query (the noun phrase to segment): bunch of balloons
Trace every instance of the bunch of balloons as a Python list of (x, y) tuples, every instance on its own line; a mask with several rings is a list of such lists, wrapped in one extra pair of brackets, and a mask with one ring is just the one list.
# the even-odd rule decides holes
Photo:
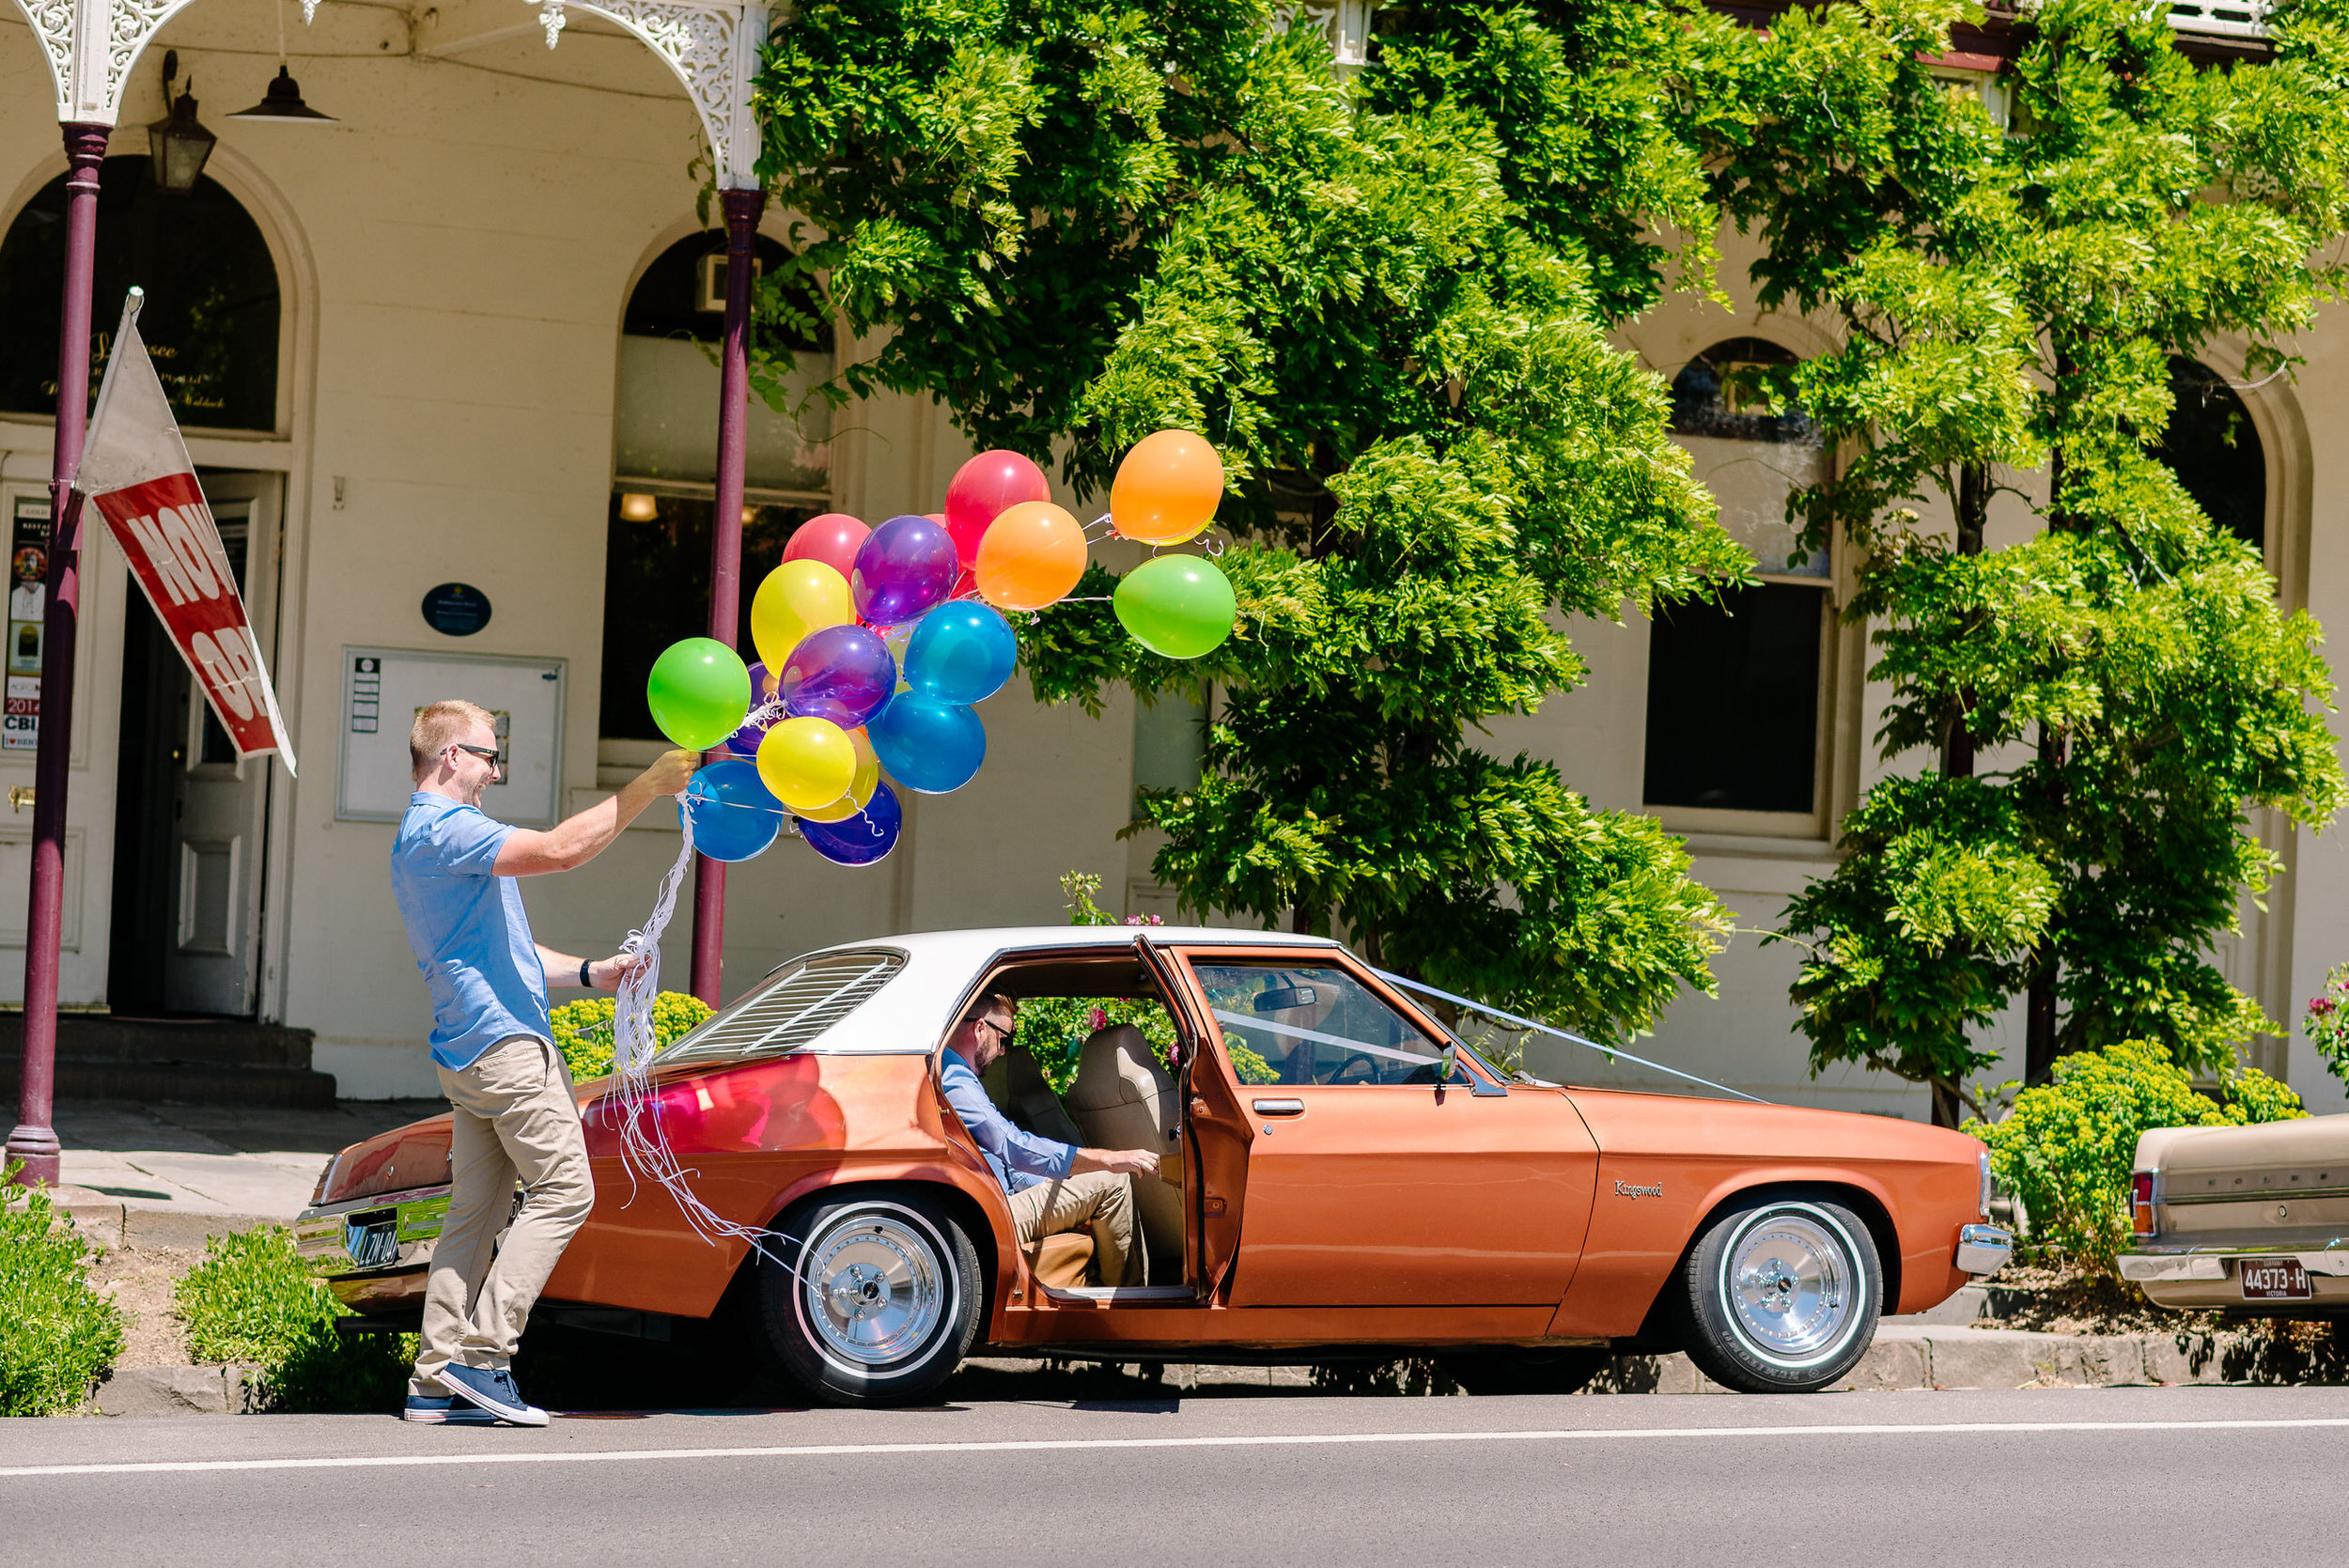
[[(734, 650), (709, 638), (688, 638), (664, 650), (649, 674), (646, 695), (656, 723), (680, 748), (728, 753), (698, 771), (685, 800), (698, 850), (719, 861), (744, 861), (766, 850), (790, 815), (809, 846), (836, 864), (868, 865), (889, 854), (902, 828), (902, 808), (887, 779), (916, 793), (946, 794), (971, 781), (984, 761), (987, 735), (973, 706), (1002, 689), (1014, 670), (1019, 645), (1001, 611), (1038, 612), (1061, 601), (1076, 587), (1088, 560), (1085, 528), (1051, 501), (1043, 471), (1019, 453), (989, 450), (964, 463), (948, 487), (942, 514), (897, 516), (872, 529), (847, 514), (823, 514), (800, 526), (753, 599), (750, 629), (759, 659), (747, 666)], [(1145, 438), (1129, 452), (1114, 479), (1109, 520), (1119, 536), (1163, 547), (1194, 538), (1211, 522), (1222, 491), (1221, 460), (1203, 437), (1170, 429)], [(1237, 599), (1224, 575), (1205, 556), (1160, 555), (1124, 576), (1113, 598), (1117, 619), (1142, 644), (1165, 657), (1192, 660), (1217, 647), (1232, 631)]]

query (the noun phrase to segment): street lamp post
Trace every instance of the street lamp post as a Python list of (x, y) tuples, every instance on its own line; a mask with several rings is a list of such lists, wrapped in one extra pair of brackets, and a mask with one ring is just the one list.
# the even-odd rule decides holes
[[(727, 189), (721, 195), (727, 234), (726, 300), (721, 362), (721, 402), (715, 487), (708, 636), (731, 648), (737, 645), (747, 443), (748, 333), (754, 259), (754, 236), (766, 199), (763, 189)], [(713, 1009), (721, 1001), (725, 864), (699, 855), (695, 864), (692, 991)]]
[(24, 977), (19, 1120), (6, 1145), (6, 1162), (21, 1162), (20, 1183), (55, 1185), (59, 1180), (60, 1146), (52, 1126), (65, 833), (79, 584), (80, 499), (70, 489), (85, 437), (88, 397), (93, 274), (100, 171), (107, 147), (108, 126), (70, 122), (61, 128), (70, 168), (66, 187), (66, 242), (52, 484), (52, 532), (45, 579), (46, 592)]

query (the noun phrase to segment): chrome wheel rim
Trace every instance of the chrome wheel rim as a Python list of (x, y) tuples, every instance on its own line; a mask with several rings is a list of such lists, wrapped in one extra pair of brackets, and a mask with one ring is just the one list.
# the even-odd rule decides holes
[(803, 1254), (801, 1300), (803, 1316), (822, 1351), (855, 1373), (867, 1374), (908, 1358), (926, 1344), (945, 1313), (949, 1288), (938, 1248), (925, 1228), (897, 1212), (868, 1210), (838, 1218), (811, 1239)]
[(1816, 1365), (1843, 1348), (1859, 1325), (1864, 1285), (1841, 1227), (1808, 1204), (1776, 1207), (1751, 1219), (1724, 1252), (1719, 1286), (1731, 1323), (1750, 1350), (1773, 1365), (1790, 1369)]

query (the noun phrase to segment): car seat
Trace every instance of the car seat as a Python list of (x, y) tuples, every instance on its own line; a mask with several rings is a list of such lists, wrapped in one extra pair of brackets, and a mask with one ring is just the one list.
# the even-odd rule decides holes
[(1152, 1283), (1181, 1283), (1184, 1262), (1183, 1192), (1177, 1127), (1178, 1092), (1174, 1079), (1159, 1062), (1139, 1028), (1121, 1023), (1095, 1032), (1081, 1046), (1067, 1101), (1088, 1146), (1109, 1149), (1151, 1149), (1161, 1157), (1161, 1178), (1136, 1177), (1133, 1184), (1137, 1213), (1147, 1247)]

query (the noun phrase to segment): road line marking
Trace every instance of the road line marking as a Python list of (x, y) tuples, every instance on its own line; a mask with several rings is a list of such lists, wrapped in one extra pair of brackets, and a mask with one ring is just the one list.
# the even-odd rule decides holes
[(1563, 1441), (2098, 1432), (2280, 1430), (2349, 1427), (2349, 1418), (1839, 1424), (1632, 1429), (1543, 1429), (1506, 1431), (1046, 1439), (787, 1445), (722, 1448), (505, 1452), (74, 1464), (0, 1467), (0, 1478), (74, 1475), (287, 1470), (509, 1464), (565, 1464), (634, 1461), (878, 1456), (926, 1454), (1430, 1443), (1549, 1442)]

